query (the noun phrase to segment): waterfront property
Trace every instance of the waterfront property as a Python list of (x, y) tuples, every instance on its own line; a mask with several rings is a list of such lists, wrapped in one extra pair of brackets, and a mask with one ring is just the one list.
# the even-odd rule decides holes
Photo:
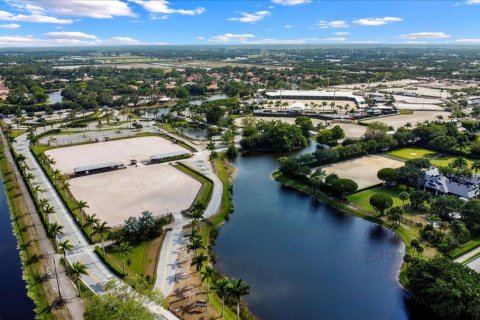
[(372, 155), (361, 157), (315, 168), (313, 169), (322, 168), (328, 174), (335, 173), (340, 177), (354, 180), (358, 184), (358, 188), (361, 189), (367, 188), (382, 183), (382, 181), (377, 178), (377, 172), (383, 168), (398, 168), (403, 166), (403, 162), (381, 156)]
[(435, 192), (435, 194), (454, 195), (467, 199), (476, 197), (480, 195), (480, 175), (474, 174), (470, 177), (448, 177), (442, 173), (437, 167), (432, 167), (425, 171), (425, 180), (424, 185), (425, 189), (431, 190)]

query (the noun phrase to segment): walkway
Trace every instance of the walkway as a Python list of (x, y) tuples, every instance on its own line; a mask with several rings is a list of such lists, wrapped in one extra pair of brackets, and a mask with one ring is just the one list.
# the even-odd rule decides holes
[[(185, 237), (183, 232), (183, 228), (190, 223), (190, 219), (186, 219), (181, 213), (174, 215), (175, 221), (166, 227), (173, 229), (167, 232), (162, 245), (161, 252), (157, 268), (157, 276), (154, 288), (162, 293), (166, 297), (172, 292), (175, 281), (175, 277), (178, 269), (178, 259), (180, 251), (185, 242)], [(209, 160), (209, 151), (201, 151), (194, 154), (192, 158), (180, 162), (213, 180), (213, 189), (210, 201), (204, 213), (205, 218), (211, 217), (217, 213), (221, 205), (223, 189), (223, 184), (214, 172), (213, 168)]]

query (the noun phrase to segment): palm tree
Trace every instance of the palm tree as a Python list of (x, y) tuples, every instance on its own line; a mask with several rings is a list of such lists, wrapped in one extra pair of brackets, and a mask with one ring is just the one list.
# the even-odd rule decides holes
[(83, 223), (83, 217), (82, 210), (89, 207), (86, 201), (79, 200), (81, 201), (77, 201), (77, 209), (80, 216), (81, 221), (80, 221), (82, 225)]
[(97, 222), (93, 227), (94, 232), (100, 236), (103, 253), (105, 254), (104, 243), (104, 235), (109, 233), (111, 229), (110, 226), (109, 228), (106, 222), (99, 223), (101, 222)]
[(31, 181), (32, 180), (36, 177), (31, 173), (27, 173), (24, 177), (26, 178), (24, 179), (28, 181), (27, 182), (29, 185)]
[(56, 213), (55, 212), (54, 208), (47, 203), (46, 203), (44, 207), (41, 209), (43, 209), (43, 213), (48, 216), (48, 215), (52, 214)]
[(38, 203), (39, 205), (42, 210), (44, 211), (44, 208), (49, 205), (48, 202), (48, 200), (44, 198), (40, 199), (39, 198)]
[(80, 278), (82, 275), (86, 275), (88, 274), (87, 269), (87, 267), (82, 263), (78, 261), (73, 263), (67, 268), (67, 275), (70, 276), (75, 283), (78, 289), (79, 295), (81, 294), (80, 282)]
[(53, 223), (49, 223), (47, 226), (47, 233), (51, 236), (49, 237), (55, 238), (60, 234), (62, 233), (64, 227), (55, 222)]
[(460, 170), (465, 167), (466, 167), (468, 163), (467, 162), (464, 157), (458, 157), (453, 160), (452, 161), (449, 165), (453, 168), (458, 168), (456, 169)]
[(68, 239), (67, 240), (61, 241), (58, 242), (57, 247), (60, 253), (63, 255), (65, 261), (66, 258), (66, 254), (68, 250), (69, 251), (73, 249), (73, 246)]
[(476, 173), (478, 173), (479, 170), (480, 172), (480, 160), (474, 160), (471, 165), (471, 169)]
[(123, 265), (123, 270), (125, 273), (126, 261), (133, 250), (132, 246), (127, 242), (122, 242), (118, 248), (118, 251), (122, 259)]
[(38, 193), (43, 191), (39, 185), (35, 186), (32, 190), (32, 191), (35, 197), (39, 194)]
[(241, 298), (246, 295), (249, 294), (250, 286), (245, 282), (241, 279), (231, 279), (228, 288), (229, 296), (233, 297), (237, 302), (237, 320), (241, 318), (239, 316), (240, 314), (240, 306)]
[(205, 206), (201, 203), (195, 203), (197, 204), (193, 204), (190, 215), (192, 219), (196, 222), (202, 219), (203, 219), (204, 209), (205, 211)]
[(210, 161), (214, 161), (219, 158), (219, 156), (218, 152), (214, 151), (211, 151), (210, 155), (209, 157)]
[(205, 248), (201, 239), (199, 238), (193, 238), (190, 243), (187, 247), (187, 252), (194, 251), (194, 257), (196, 257), (196, 252), (198, 249), (202, 249)]
[(221, 299), (222, 305), (221, 313), (221, 317), (223, 317), (225, 300), (228, 297), (229, 291), (228, 289), (230, 281), (227, 277), (225, 277), (218, 280), (214, 283), (213, 289)]
[(405, 201), (409, 199), (409, 194), (405, 191), (404, 191), (399, 194), (399, 198), (402, 202), (403, 207), (405, 207)]
[(94, 232), (93, 227), (93, 226), (99, 222), (100, 221), (96, 218), (96, 214), (88, 215), (87, 213), (85, 220), (84, 228), (89, 229), (90, 229), (89, 237), (90, 236), (91, 238)]
[(196, 271), (198, 272), (202, 269), (204, 262), (208, 261), (208, 257), (202, 253), (197, 256), (196, 256), (192, 259), (191, 266), (195, 266), (196, 267)]
[(210, 280), (213, 279), (213, 278), (215, 274), (215, 270), (213, 267), (209, 266), (207, 266), (201, 273), (201, 278), (202, 284), (206, 279), (207, 283), (207, 301), (209, 301), (210, 285)]

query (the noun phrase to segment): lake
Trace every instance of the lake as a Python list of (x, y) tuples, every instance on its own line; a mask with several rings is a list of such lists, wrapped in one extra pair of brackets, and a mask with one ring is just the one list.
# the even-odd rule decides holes
[[(251, 290), (246, 299), (249, 309), (260, 319), (278, 320), (283, 319), (422, 319), (431, 318), (406, 303), (405, 293), (397, 279), (405, 250), (404, 244), (395, 233), (358, 217), (343, 213), (296, 191), (285, 188), (271, 178), (271, 173), (278, 168), (277, 156), (267, 155), (244, 155), (236, 158), (233, 163), (239, 170), (233, 184), (233, 200), (235, 211), (225, 225), (221, 227), (214, 249), (217, 256), (217, 269), (229, 277), (241, 278), (251, 285)], [(311, 145), (302, 152), (312, 152), (315, 146)]]
[(29, 320), (34, 319), (34, 304), (32, 300), (27, 297), (26, 283), (22, 278), (22, 267), (18, 249), (17, 248), (17, 240), (12, 231), (12, 223), (9, 208), (7, 204), (3, 180), (0, 181), (0, 272), (0, 300), (0, 319), (21, 319)]

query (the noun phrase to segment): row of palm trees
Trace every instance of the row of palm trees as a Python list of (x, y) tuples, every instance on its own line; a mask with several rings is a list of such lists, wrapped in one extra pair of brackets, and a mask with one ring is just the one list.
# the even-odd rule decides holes
[(223, 316), (225, 303), (226, 299), (231, 298), (236, 301), (237, 315), (237, 319), (240, 319), (240, 306), (242, 297), (249, 294), (250, 286), (241, 279), (230, 279), (226, 277), (222, 277), (218, 278), (218, 274), (212, 266), (206, 265), (210, 258), (202, 252), (198, 253), (199, 250), (206, 249), (200, 234), (199, 227), (199, 223), (203, 218), (205, 207), (203, 204), (198, 203), (193, 205), (189, 216), (192, 218), (192, 227), (191, 231), (187, 236), (189, 240), (189, 244), (187, 246), (187, 252), (193, 251), (194, 255), (191, 262), (191, 266), (195, 266), (196, 272), (200, 272), (202, 284), (206, 281), (207, 289), (207, 301), (209, 301), (211, 288), (216, 292), (222, 303), (221, 316)]
[[(22, 173), (33, 195), (36, 202), (37, 202), (42, 219), (46, 222), (46, 229), (48, 237), (55, 239), (63, 233), (64, 227), (56, 222), (50, 222), (49, 216), (55, 212), (54, 208), (49, 204), (47, 199), (43, 198), (39, 198), (39, 193), (43, 192), (39, 185), (34, 186), (32, 183), (34, 176), (31, 172), (27, 172), (28, 166), (26, 162), (26, 157), (22, 154), (17, 154), (15, 157), (16, 162), (18, 163), (22, 171)], [(78, 290), (78, 293), (81, 294), (80, 279), (82, 275), (88, 274), (86, 265), (78, 261), (71, 264), (67, 264), (66, 256), (67, 252), (73, 249), (73, 246), (68, 239), (56, 242), (56, 248), (63, 256), (63, 261), (66, 268), (66, 273), (74, 282)]]

